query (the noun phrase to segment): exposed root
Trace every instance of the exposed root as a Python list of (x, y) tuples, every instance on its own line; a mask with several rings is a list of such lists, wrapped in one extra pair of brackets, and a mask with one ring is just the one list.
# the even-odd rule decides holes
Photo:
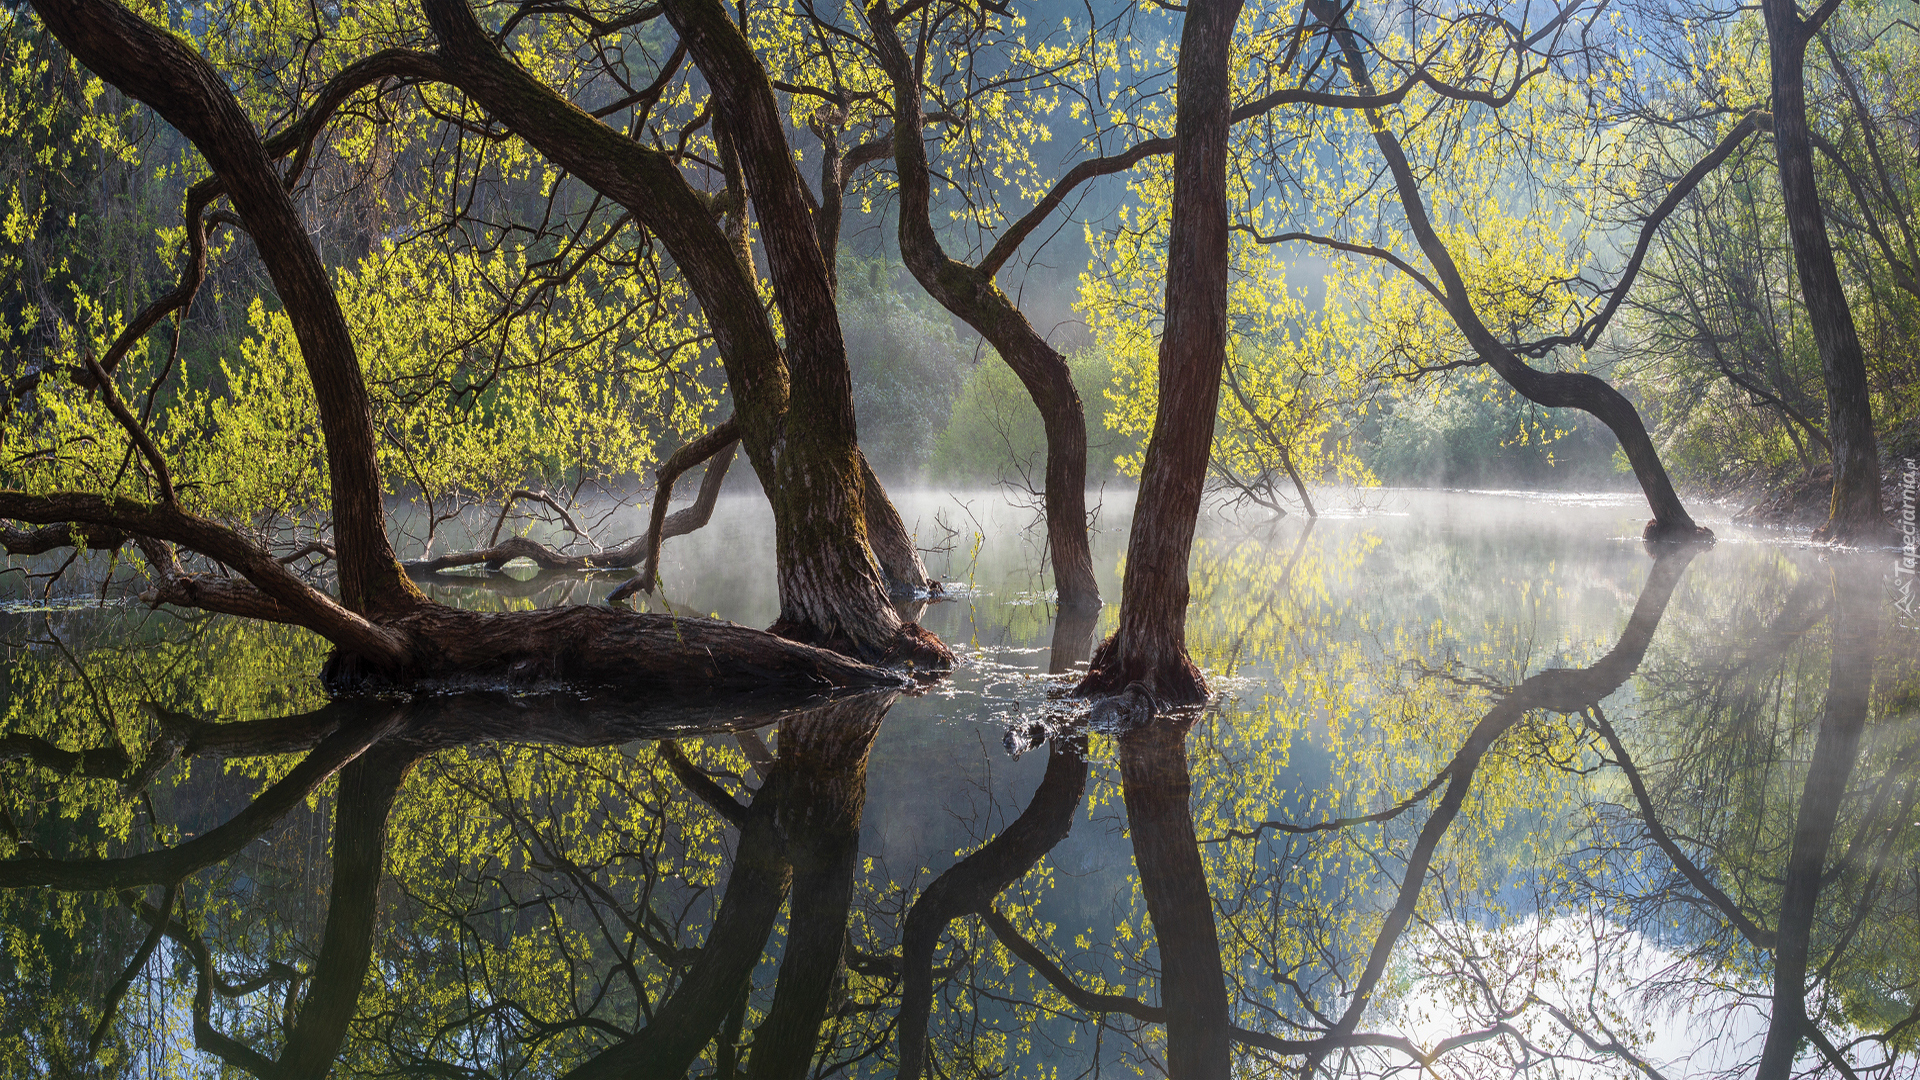
[(1117, 694), (1136, 686), (1167, 706), (1204, 704), (1210, 692), (1202, 674), (1183, 649), (1177, 656), (1163, 658), (1156, 664), (1137, 658), (1121, 659), (1115, 635), (1105, 639), (1095, 650), (1090, 660), (1088, 673), (1071, 693), (1077, 697), (1098, 697)]
[(845, 634), (823, 634), (813, 625), (780, 620), (768, 628), (767, 633), (786, 640), (815, 646), (848, 656), (857, 656), (875, 665), (936, 672), (950, 670), (955, 662), (952, 653), (938, 637), (913, 622), (904, 622), (891, 642), (883, 649), (857, 642)]
[(1656, 518), (1647, 522), (1642, 535), (1643, 541), (1669, 543), (1715, 543), (1715, 535), (1710, 528), (1689, 523), (1682, 525), (1667, 523)]

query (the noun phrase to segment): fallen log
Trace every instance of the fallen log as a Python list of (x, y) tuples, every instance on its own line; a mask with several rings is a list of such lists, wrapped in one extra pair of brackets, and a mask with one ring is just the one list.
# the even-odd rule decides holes
[(595, 605), (526, 612), (487, 613), (430, 605), (381, 623), (411, 644), (409, 660), (397, 670), (378, 668), (349, 653), (335, 653), (322, 675), (329, 692), (339, 695), (393, 692), (446, 692), (501, 689), (517, 691), (615, 689), (632, 692), (670, 693), (694, 686), (715, 691), (758, 688), (827, 689), (902, 687), (910, 682), (901, 672), (857, 661), (842, 654), (727, 621), (665, 614), (648, 614)]

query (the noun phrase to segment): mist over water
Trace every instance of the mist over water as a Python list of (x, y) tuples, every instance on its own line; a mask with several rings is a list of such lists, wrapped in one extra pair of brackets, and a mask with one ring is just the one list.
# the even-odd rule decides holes
[[(1905, 1012), (1920, 940), (1906, 867), (1920, 843), (1914, 820), (1916, 637), (1891, 619), (1892, 552), (1843, 553), (1713, 520), (1719, 544), (1679, 555), (1638, 541), (1645, 505), (1629, 495), (1389, 491), (1315, 521), (1209, 511), (1194, 550), (1188, 642), (1216, 692), (1178, 749), (1193, 823), (1244, 1068), (1265, 1070), (1256, 1039), (1308, 1039), (1342, 1011), (1451, 782), (1467, 786), (1412, 893), (1413, 916), (1357, 1029), (1428, 1048), (1504, 1023), (1514, 1034), (1460, 1045), (1431, 1064), (1446, 1076), (1508, 1075), (1545, 1053), (1568, 1075), (1614, 1075), (1623, 1062), (1579, 1041), (1603, 1030), (1672, 1076), (1743, 1067), (1768, 1022), (1769, 961), (1696, 900), (1650, 834), (1618, 754), (1633, 760), (1658, 822), (1753, 921), (1768, 927), (1833, 672), (1877, 686), (1834, 850), (1875, 852), (1834, 868), (1814, 940), (1837, 957), (1817, 987), (1819, 1008), (1874, 1019)], [(902, 927), (916, 898), (1051, 792), (1083, 742), (1087, 772), (1064, 835), (988, 904), (1000, 925), (968, 913), (945, 926), (934, 954), (928, 1053), (944, 1075), (1159, 1071), (1166, 1029), (1140, 1015), (1092, 1010), (1009, 945), (1014, 932), (1081, 990), (1159, 1002), (1161, 957), (1122, 790), (1129, 733), (1064, 696), (1090, 643), (1113, 627), (1133, 496), (1105, 492), (1092, 541), (1106, 607), (1093, 628), (1060, 639), (1034, 511), (987, 491), (892, 493), (950, 599), (907, 610), (960, 657), (955, 673), (907, 692), (831, 700), (762, 695), (649, 700), (491, 694), (329, 705), (317, 685), (324, 645), (301, 631), (121, 604), (14, 604), (0, 619), (5, 638), (7, 859), (123, 857), (212, 834), (311, 755), (369, 723), (392, 724), (365, 759), (404, 761), (391, 806), (366, 977), (335, 1075), (376, 1075), (434, 1064), (504, 1076), (562, 1074), (656, 1022), (715, 938), (723, 898), (753, 887), (739, 860), (760, 849), (711, 800), (778, 804), (786, 859), (846, 891), (846, 923), (812, 1066), (881, 1077), (897, 1069)], [(343, 808), (330, 781), (230, 856), (186, 876), (173, 902), (227, 987), (204, 1011), (214, 1028), (274, 1055), (307, 995), (343, 992), (313, 984), (336, 907)], [(5, 1068), (10, 1076), (81, 1058), (106, 994), (148, 936), (148, 922), (113, 892), (1, 892), (8, 1026), (31, 1041)], [(665, 544), (663, 592), (647, 608), (764, 626), (776, 615), (770, 515), (760, 497), (726, 496), (706, 529)], [(192, 1036), (196, 973), (189, 946), (169, 937), (130, 981), (110, 1027), (111, 1074), (212, 1073), (216, 1061)], [(780, 913), (756, 949), (745, 997), (721, 1000), (692, 1072), (709, 1076), (771, 1016), (790, 943), (811, 932)], [(501, 574), (438, 575), (425, 584), (436, 599), (490, 610), (599, 602), (623, 575), (539, 575), (512, 564)], [(1327, 1066), (1369, 1076), (1408, 1064), (1384, 1043)], [(1866, 1043), (1849, 1052), (1862, 1068), (1888, 1056)], [(119, 794), (145, 768), (145, 799)]]

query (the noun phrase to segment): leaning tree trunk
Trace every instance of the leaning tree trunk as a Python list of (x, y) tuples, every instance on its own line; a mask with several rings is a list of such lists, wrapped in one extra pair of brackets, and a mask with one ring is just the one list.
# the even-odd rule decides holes
[(1802, 20), (1791, 0), (1764, 0), (1762, 6), (1768, 30), (1774, 134), (1784, 211), (1808, 319), (1821, 358), (1828, 402), (1828, 430), (1834, 462), (1829, 521), (1819, 535), (1833, 541), (1880, 540), (1887, 531), (1881, 500), (1881, 475), (1863, 352), (1830, 245), (1815, 176), (1805, 97), (1804, 62), (1806, 48), (1821, 23)]
[(1226, 186), (1231, 114), (1230, 44), (1241, 0), (1192, 0), (1185, 16), (1178, 66), (1179, 83), (1165, 318), (1159, 360), (1159, 404), (1145, 462), (1130, 536), (1118, 629), (1099, 649), (1077, 693), (1111, 692), (1138, 681), (1164, 702), (1180, 704), (1205, 700), (1207, 685), (1184, 648), (1189, 558), (1205, 483), (1226, 349), (1229, 236)]
[(370, 399), (347, 324), (328, 275), (254, 127), (218, 73), (180, 39), (163, 32), (110, 0), (37, 0), (35, 10), (64, 48), (101, 78), (154, 109), (192, 142), (224, 183), (228, 198), (245, 223), (292, 325), (313, 387), (327, 453), (341, 601), (350, 611), (407, 611), (425, 601), (400, 567), (385, 532), (382, 477), (377, 463)]
[[(1365, 110), (1376, 145), (1392, 174), (1409, 230), (1438, 279), (1444, 307), (1475, 353), (1517, 392), (1536, 404), (1550, 408), (1572, 407), (1585, 411), (1607, 425), (1619, 441), (1654, 514), (1646, 529), (1647, 539), (1710, 539), (1712, 532), (1696, 524), (1678, 496), (1636, 409), (1624, 395), (1600, 378), (1583, 372), (1546, 372), (1535, 369), (1494, 335), (1476, 311), (1460, 270), (1428, 214), (1419, 181), (1397, 136), (1387, 127), (1377, 108)], [(1335, 36), (1353, 85), (1365, 95), (1376, 91), (1364, 53), (1349, 26), (1345, 9), (1329, 0), (1307, 0), (1307, 10)]]
[(947, 256), (932, 225), (930, 171), (923, 140), (923, 101), (918, 72), (897, 34), (890, 9), (884, 2), (868, 11), (877, 53), (893, 87), (893, 143), (900, 198), (898, 238), (905, 264), (929, 294), (988, 341), (1018, 376), (1042, 417), (1047, 452), (1043, 495), (1057, 592), (1062, 609), (1091, 609), (1101, 605), (1087, 534), (1086, 491), (1087, 437), (1085, 411), (1066, 362), (996, 285), (991, 269), (963, 264)]

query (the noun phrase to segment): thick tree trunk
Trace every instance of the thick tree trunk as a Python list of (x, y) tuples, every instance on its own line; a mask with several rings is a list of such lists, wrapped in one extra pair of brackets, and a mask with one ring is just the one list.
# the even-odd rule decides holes
[(619, 135), (513, 64), (482, 31), (464, 0), (424, 0), (446, 78), (549, 158), (628, 210), (664, 243), (708, 315), (734, 396), (743, 444), (774, 509), (781, 612), (774, 632), (867, 657), (911, 653), (924, 666), (951, 664), (945, 646), (916, 627), (904, 627), (888, 600), (878, 564), (868, 546), (850, 386), (831, 285), (767, 77), (736, 27), (712, 0), (682, 0), (666, 12), (711, 84), (756, 209), (789, 348), (782, 356), (749, 269), (670, 157)]
[(929, 663), (941, 663), (937, 641), (916, 628), (904, 629), (888, 598), (883, 576), (867, 542), (864, 463), (858, 452), (850, 378), (826, 253), (822, 252), (769, 78), (745, 37), (716, 0), (669, 0), (662, 7), (712, 87), (715, 106), (725, 117), (756, 211), (777, 307), (781, 310), (791, 382), (789, 411), (799, 422), (786, 424), (769, 494), (776, 511), (776, 545), (781, 583), (781, 615), (775, 631), (804, 641), (829, 642), (856, 655), (876, 656), (896, 648), (900, 639), (915, 638)]
[(1183, 704), (1204, 701), (1208, 688), (1184, 648), (1189, 558), (1205, 483), (1227, 343), (1227, 289), (1230, 251), (1226, 191), (1226, 169), (1231, 122), (1230, 44), (1241, 0), (1193, 0), (1185, 15), (1178, 67), (1179, 83), (1165, 318), (1159, 360), (1159, 405), (1146, 457), (1129, 542), (1118, 629), (1099, 649), (1077, 693), (1111, 692), (1138, 681), (1165, 703)]
[(993, 272), (949, 259), (932, 227), (930, 170), (923, 142), (923, 100), (917, 70), (901, 42), (885, 3), (868, 12), (877, 52), (893, 86), (894, 154), (900, 192), (899, 241), (905, 264), (928, 293), (987, 340), (1020, 379), (1041, 414), (1047, 442), (1044, 498), (1056, 588), (1063, 609), (1097, 608), (1101, 604), (1087, 537), (1086, 488), (1087, 436), (1085, 412), (1065, 359), (1047, 343), (993, 280)]
[(647, 1026), (565, 1074), (562, 1080), (680, 1080), (715, 1035), (733, 1005), (746, 992), (788, 892), (792, 874), (775, 821), (776, 809), (786, 782), (784, 777), (770, 777), (758, 792), (739, 827), (740, 832), (721, 904), (706, 943), (670, 998), (656, 1007)]
[(1764, 0), (1762, 6), (1768, 30), (1774, 138), (1786, 220), (1808, 319), (1821, 358), (1828, 403), (1827, 429), (1833, 457), (1833, 481), (1829, 521), (1818, 535), (1832, 541), (1883, 541), (1890, 531), (1881, 505), (1881, 475), (1863, 352), (1830, 244), (1815, 175), (1805, 96), (1804, 63), (1806, 49), (1819, 25), (1802, 21), (1792, 0)]
[(342, 604), (354, 612), (404, 611), (424, 601), (400, 568), (384, 531), (383, 482), (376, 460), (370, 400), (351, 337), (327, 273), (254, 128), (217, 72), (179, 39), (156, 28), (110, 0), (41, 0), (34, 8), (62, 45), (98, 76), (151, 107), (191, 141), (222, 180), (231, 203), (243, 219), (296, 334), (315, 394), (327, 453)]
[[(462, 0), (426, 0), (427, 13), (443, 46), (442, 57), (383, 53), (398, 70), (455, 83), (554, 159), (626, 206), (665, 242), (708, 312), (730, 379), (748, 452), (774, 498), (784, 632), (870, 659), (893, 658), (931, 667), (951, 663), (939, 640), (898, 620), (865, 540), (864, 483), (854, 439), (850, 386), (829, 286), (803, 203), (792, 222), (799, 189), (766, 81), (745, 42), (711, 3), (689, 3), (691, 25), (721, 44), (701, 60), (736, 96), (726, 102), (750, 148), (742, 163), (755, 190), (796, 361), (792, 383), (751, 279), (703, 202), (667, 157), (622, 138), (515, 67), (482, 32)], [(365, 668), (389, 681), (400, 671), (450, 671), (436, 653), (446, 648), (476, 656), (482, 643), (449, 641), (461, 620), (433, 615), (410, 624), (430, 636), (401, 642), (389, 630), (395, 618), (427, 608), (387, 544), (369, 400), (338, 301), (262, 144), (217, 73), (182, 43), (108, 0), (47, 0), (40, 15), (74, 54), (108, 80), (151, 105), (199, 146), (249, 227), (295, 327), (320, 405), (334, 495), (335, 538), (345, 613), (216, 527), (220, 559), (245, 573), (266, 595), (245, 595), (219, 584), (175, 577), (160, 590), (164, 599), (201, 598), (216, 609), (312, 624), (356, 652), (335, 669), (351, 682)], [(506, 655), (539, 671), (555, 666), (553, 651), (520, 635)], [(170, 505), (132, 508), (199, 534), (214, 534)], [(809, 421), (787, 428), (789, 398)], [(739, 92), (743, 63), (759, 81)], [(359, 612), (386, 619), (387, 627), (367, 626)]]

